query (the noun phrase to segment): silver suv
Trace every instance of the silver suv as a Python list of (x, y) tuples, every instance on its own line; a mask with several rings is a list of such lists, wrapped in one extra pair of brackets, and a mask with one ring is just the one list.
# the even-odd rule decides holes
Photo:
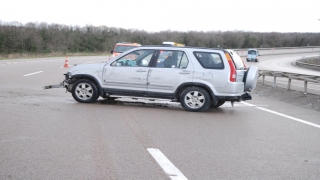
[[(65, 80), (60, 84), (70, 92), (75, 100), (82, 103), (90, 103), (96, 101), (99, 96), (105, 98), (129, 96), (134, 97), (169, 99), (175, 102), (180, 102), (183, 108), (188, 111), (206, 111), (209, 107), (216, 108), (230, 100), (233, 105), (233, 101), (251, 100), (251, 96), (248, 92), (252, 91), (256, 85), (258, 74), (258, 67), (252, 66), (247, 69), (238, 54), (231, 50), (189, 47), (147, 46), (142, 46), (127, 51), (108, 61), (98, 64), (81, 64), (73, 66), (65, 75)], [(51, 88), (54, 86), (46, 86), (45, 88)]]

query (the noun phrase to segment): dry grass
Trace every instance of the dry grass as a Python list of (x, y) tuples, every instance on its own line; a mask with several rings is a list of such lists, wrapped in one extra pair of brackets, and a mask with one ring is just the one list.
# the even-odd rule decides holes
[(320, 65), (320, 57), (315, 57), (317, 58), (314, 57), (310, 58), (302, 59), (301, 62), (306, 63)]
[(84, 53), (86, 52), (80, 53), (68, 53), (66, 54), (62, 52), (54, 52), (52, 53), (37, 54), (35, 53), (20, 53), (4, 54), (0, 54), (0, 60), (20, 59), (36, 58), (53, 57), (62, 57), (67, 55), (68, 56), (108, 56), (111, 54), (107, 52), (97, 53)]

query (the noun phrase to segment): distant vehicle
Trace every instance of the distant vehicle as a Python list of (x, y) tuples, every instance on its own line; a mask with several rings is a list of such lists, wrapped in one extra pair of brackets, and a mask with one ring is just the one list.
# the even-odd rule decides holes
[(174, 42), (163, 42), (162, 45), (169, 46), (181, 46), (182, 47), (186, 45), (184, 44)]
[(123, 42), (121, 43), (117, 43), (114, 47), (114, 49), (110, 51), (113, 56), (113, 57), (117, 56), (122, 53), (133, 48), (141, 46), (141, 44), (128, 42)]
[(258, 62), (259, 60), (259, 56), (258, 58), (259, 54), (259, 51), (256, 49), (249, 49), (247, 53), (247, 56), (246, 60), (249, 61), (253, 61)]

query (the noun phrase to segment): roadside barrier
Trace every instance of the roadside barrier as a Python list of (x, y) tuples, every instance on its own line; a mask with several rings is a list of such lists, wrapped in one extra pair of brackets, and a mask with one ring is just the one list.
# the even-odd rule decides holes
[(64, 63), (64, 68), (68, 68), (69, 67), (68, 64), (68, 56), (66, 56), (65, 65)]
[(284, 72), (278, 71), (260, 70), (259, 71), (259, 77), (262, 76), (262, 84), (266, 83), (265, 82), (265, 76), (273, 76), (274, 78), (273, 83), (273, 87), (276, 87), (276, 78), (279, 77), (284, 77), (288, 79), (287, 90), (290, 90), (291, 85), (291, 81), (292, 79), (297, 80), (304, 81), (304, 94), (307, 94), (307, 86), (308, 82), (319, 83), (320, 83), (320, 76), (307, 75), (294, 73)]
[[(320, 55), (320, 46), (305, 46), (301, 47), (288, 47), (270, 48), (253, 48), (259, 50), (259, 56), (278, 55), (285, 54), (289, 54), (308, 53), (319, 53)], [(241, 57), (246, 57), (248, 49), (234, 49), (235, 52), (236, 50)]]

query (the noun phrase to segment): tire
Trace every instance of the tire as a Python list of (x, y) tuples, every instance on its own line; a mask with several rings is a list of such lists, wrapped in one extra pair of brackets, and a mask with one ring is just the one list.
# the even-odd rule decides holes
[(71, 92), (72, 92), (72, 95), (75, 100), (81, 103), (88, 103), (95, 102), (98, 98), (99, 97), (97, 88), (95, 84), (90, 80), (84, 79), (80, 79), (73, 84)]
[(221, 106), (225, 103), (225, 100), (218, 100), (218, 103), (215, 105), (211, 104), (210, 108), (217, 108)]
[(254, 66), (250, 66), (248, 70), (247, 71), (244, 81), (245, 83), (244, 90), (249, 92), (253, 91), (256, 86), (258, 77), (258, 67)]
[(209, 108), (211, 104), (210, 97), (207, 91), (199, 87), (190, 87), (186, 89), (181, 93), (180, 100), (181, 106), (187, 111), (197, 112), (201, 112), (205, 111)]

